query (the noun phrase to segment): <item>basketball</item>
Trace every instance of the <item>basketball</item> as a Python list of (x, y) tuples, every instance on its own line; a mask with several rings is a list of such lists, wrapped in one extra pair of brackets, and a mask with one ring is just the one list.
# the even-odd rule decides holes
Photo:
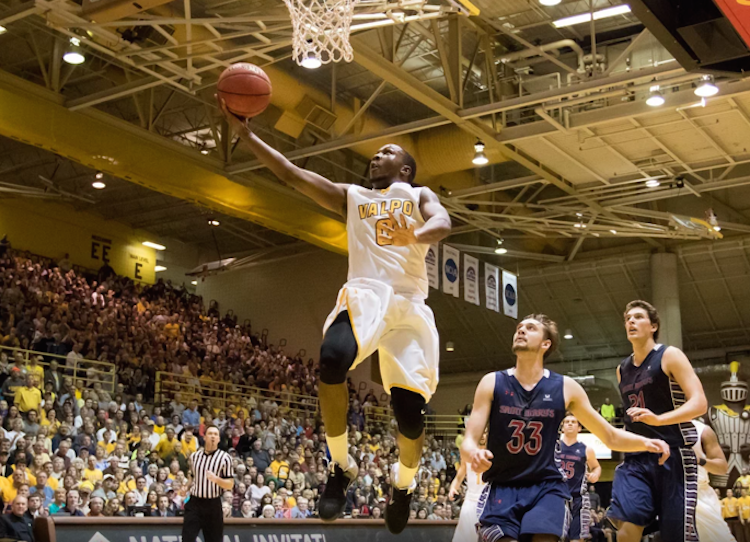
[(218, 94), (219, 98), (225, 101), (228, 109), (237, 116), (250, 118), (258, 115), (264, 111), (270, 103), (272, 88), (270, 80), (265, 72), (259, 67), (250, 63), (236, 63), (229, 67), (220, 75), (217, 85)]

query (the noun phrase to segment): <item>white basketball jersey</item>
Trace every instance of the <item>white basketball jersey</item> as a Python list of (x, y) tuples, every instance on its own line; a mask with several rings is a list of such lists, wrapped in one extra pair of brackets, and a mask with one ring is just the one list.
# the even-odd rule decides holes
[[(698, 435), (698, 440), (693, 446), (694, 451), (699, 457), (703, 457), (705, 455), (702, 448), (701, 437), (706, 425), (699, 421), (693, 419), (693, 423), (696, 428)], [(698, 468), (698, 482), (699, 486), (705, 485), (709, 485), (709, 478), (708, 473), (705, 468), (699, 465)]]
[(466, 468), (466, 477), (467, 487), (466, 500), (478, 500), (486, 484), (482, 479), (482, 475), (474, 472), (471, 467), (471, 465), (467, 463)]
[(366, 278), (378, 280), (391, 286), (396, 293), (408, 298), (426, 299), (428, 294), (428, 283), (425, 260), (426, 254), (429, 248), (429, 244), (415, 244), (399, 247), (393, 245), (389, 230), (384, 226), (392, 226), (388, 215), (390, 211), (399, 222), (404, 215), (408, 224), (418, 230), (425, 222), (419, 210), (420, 197), (422, 188), (416, 188), (407, 183), (398, 182), (383, 190), (369, 189), (354, 185), (349, 187), (347, 197), (347, 224), (349, 259), (348, 280), (359, 278)]

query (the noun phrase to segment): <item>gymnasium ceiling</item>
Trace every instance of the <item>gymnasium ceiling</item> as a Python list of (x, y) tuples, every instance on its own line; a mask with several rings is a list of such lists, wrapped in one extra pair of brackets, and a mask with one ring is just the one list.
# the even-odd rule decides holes
[[(478, 16), (466, 16), (464, 5), (452, 0), (410, 3), (406, 13), (422, 19), (353, 33), (355, 61), (306, 70), (290, 59), (291, 26), (282, 0), (178, 0), (108, 23), (93, 23), (74, 0), (0, 0), (0, 118), (0, 194), (40, 191), (82, 209), (200, 247), (205, 255), (251, 254), (260, 250), (293, 250), (299, 239), (341, 252), (343, 226), (277, 181), (228, 135), (214, 103), (215, 82), (222, 68), (236, 61), (251, 61), (267, 69), (275, 86), (272, 106), (252, 123), (257, 133), (300, 164), (340, 182), (365, 183), (368, 155), (391, 138), (416, 151), (424, 182), (438, 193), (453, 216), (455, 231), (450, 241), (480, 258), (521, 272), (522, 304), (530, 308), (555, 303), (558, 320), (576, 322), (575, 338), (562, 352), (573, 360), (619, 355), (623, 345), (616, 304), (648, 292), (648, 254), (656, 249), (680, 252), (683, 305), (693, 311), (707, 304), (715, 316), (683, 320), (690, 348), (729, 347), (750, 343), (740, 329), (750, 297), (738, 283), (747, 271), (744, 239), (750, 232), (750, 82), (720, 77), (720, 94), (701, 104), (693, 92), (701, 75), (685, 72), (631, 13), (559, 29), (552, 21), (591, 10), (590, 0), (565, 0), (556, 7), (543, 7), (535, 0), (477, 0)], [(480, 314), (462, 317), (463, 303), (433, 295), (446, 313), (441, 334), (468, 341), (455, 357), (457, 370), (484, 369), (505, 347), (496, 323), (484, 330)], [(87, 60), (76, 68), (60, 61), (71, 36), (79, 36)], [(368, 0), (357, 7), (358, 23), (387, 8), (384, 3)], [(476, 138), (483, 139), (491, 164), (479, 168), (471, 165)], [(651, 86), (659, 84), (667, 104), (655, 109), (644, 104)], [(706, 220), (708, 208), (715, 212), (723, 237), (689, 218)], [(89, 186), (97, 169), (104, 171), (107, 188), (98, 192)], [(615, 0), (593, 0), (594, 11), (621, 4)], [(690, 247), (703, 247), (703, 256), (681, 256)], [(218, 228), (206, 227), (210, 216), (221, 220)], [(500, 240), (509, 253), (494, 254)], [(609, 258), (622, 259), (616, 264), (600, 267)], [(609, 291), (611, 300), (601, 301), (601, 290)], [(659, 180), (658, 187), (646, 187), (646, 180)], [(405, 8), (391, 3), (391, 13)]]

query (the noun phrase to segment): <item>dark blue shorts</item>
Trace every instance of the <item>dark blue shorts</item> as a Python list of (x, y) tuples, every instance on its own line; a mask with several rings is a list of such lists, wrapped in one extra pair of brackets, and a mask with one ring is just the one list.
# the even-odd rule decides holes
[(661, 538), (666, 542), (692, 542), (699, 541), (695, 525), (695, 508), (697, 501), (698, 484), (697, 479), (697, 461), (694, 451), (689, 448), (672, 448), (670, 457), (663, 466), (658, 465), (659, 456), (651, 453), (629, 454), (623, 463), (616, 468), (612, 492), (612, 503), (607, 517), (622, 521), (645, 527), (657, 519)]
[(581, 495), (573, 496), (571, 504), (571, 518), (570, 527), (567, 538), (570, 540), (578, 540), (591, 538), (589, 530), (590, 522), (591, 518), (590, 513), (590, 503), (588, 493)]
[(535, 534), (548, 534), (558, 536), (561, 540), (567, 535), (570, 516), (569, 507), (570, 493), (564, 481), (560, 480), (521, 487), (508, 487), (490, 483), (485, 489), (478, 503), (479, 528), (478, 532), (480, 542), (496, 542), (505, 536), (520, 541), (528, 539)]

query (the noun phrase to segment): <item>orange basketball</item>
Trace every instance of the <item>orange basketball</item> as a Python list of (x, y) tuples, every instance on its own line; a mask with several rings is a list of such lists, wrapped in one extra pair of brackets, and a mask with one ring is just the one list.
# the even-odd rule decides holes
[(270, 103), (272, 88), (270, 80), (265, 72), (259, 67), (250, 63), (236, 63), (222, 72), (217, 83), (218, 96), (225, 101), (228, 109), (233, 113), (241, 117), (255, 117), (264, 111)]

